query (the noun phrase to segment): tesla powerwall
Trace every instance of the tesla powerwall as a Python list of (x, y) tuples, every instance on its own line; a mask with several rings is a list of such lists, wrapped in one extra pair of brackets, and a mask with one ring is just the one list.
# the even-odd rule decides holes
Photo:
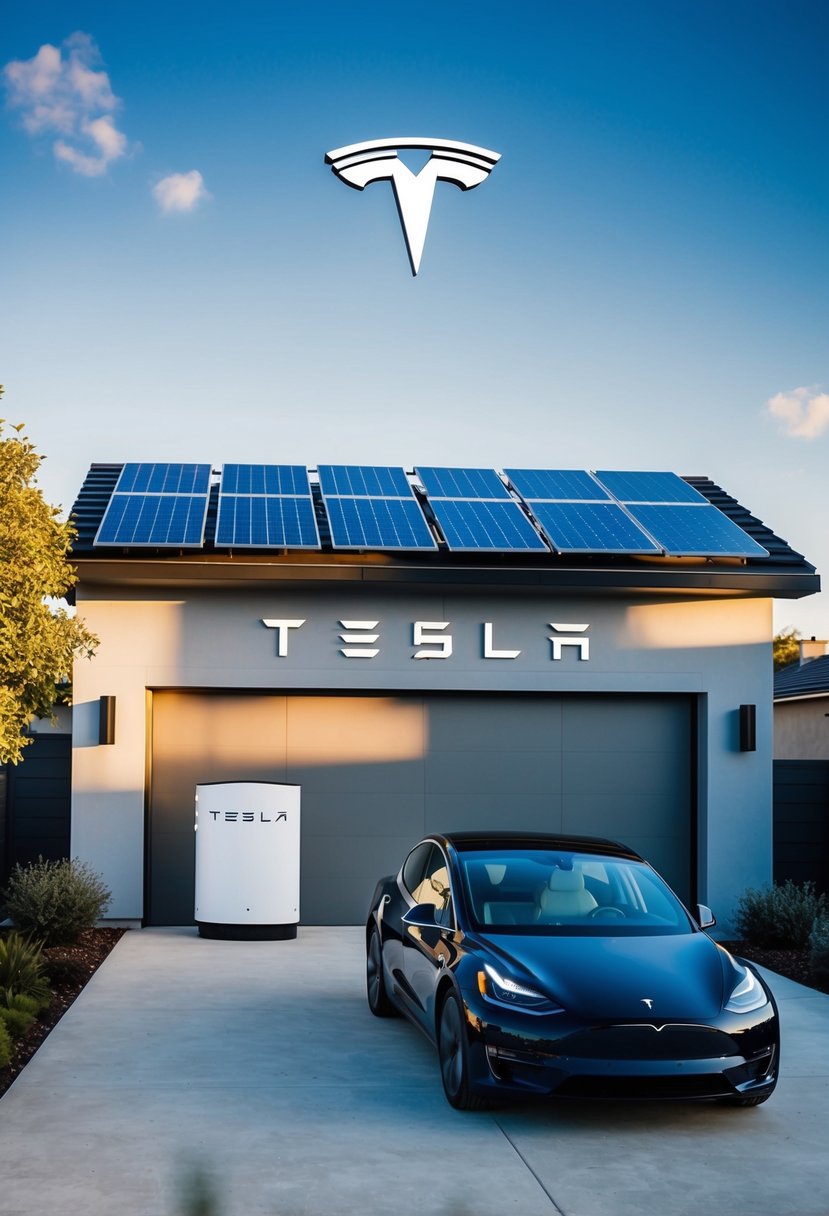
[(300, 786), (288, 784), (245, 781), (196, 785), (195, 919), (202, 937), (244, 939), (294, 939), (299, 919), (300, 850)]

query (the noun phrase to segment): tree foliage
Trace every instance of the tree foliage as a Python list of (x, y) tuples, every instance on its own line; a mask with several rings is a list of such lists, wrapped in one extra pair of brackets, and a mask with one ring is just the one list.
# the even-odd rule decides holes
[(62, 607), (50, 607), (45, 597), (61, 599), (73, 584), (75, 573), (67, 558), (74, 532), (72, 525), (59, 519), (59, 510), (47, 503), (34, 481), (42, 459), (20, 425), (8, 427), (0, 418), (0, 763), (18, 763), (29, 740), (24, 731), (34, 716), (48, 717), (59, 697), (58, 685), (70, 678), (75, 655), (93, 653), (98, 639)]
[(773, 637), (773, 656), (774, 670), (776, 671), (799, 659), (801, 634), (799, 630), (791, 626), (787, 626)]

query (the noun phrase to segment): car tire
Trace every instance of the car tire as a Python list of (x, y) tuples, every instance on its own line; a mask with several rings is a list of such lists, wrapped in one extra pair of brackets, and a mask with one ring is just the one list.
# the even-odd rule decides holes
[(465, 1019), (461, 1005), (455, 993), (450, 991), (446, 996), (440, 1009), (437, 1032), (437, 1044), (441, 1075), (446, 1098), (453, 1107), (460, 1110), (481, 1110), (488, 1105), (487, 1101), (471, 1091), (468, 1058), (469, 1054)]
[(372, 924), (367, 945), (366, 982), (367, 999), (370, 1010), (377, 1017), (388, 1017), (395, 1016), (396, 1010), (389, 999), (384, 980), (382, 962), (382, 950), (379, 930)]

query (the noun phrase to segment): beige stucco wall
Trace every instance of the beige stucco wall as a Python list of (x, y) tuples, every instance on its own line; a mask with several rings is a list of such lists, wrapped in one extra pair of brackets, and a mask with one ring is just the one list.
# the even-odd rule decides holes
[[(79, 588), (77, 610), (102, 642), (93, 661), (80, 660), (75, 669), (72, 850), (104, 874), (115, 895), (109, 915), (123, 920), (143, 916), (145, 789), (148, 731), (147, 688), (410, 691), (687, 693), (699, 696), (699, 895), (724, 921), (744, 887), (761, 885), (771, 878), (772, 607), (771, 600), (556, 597), (548, 594), (474, 595), (389, 592), (372, 587), (344, 585), (313, 590), (284, 587), (166, 592), (136, 588)], [(413, 662), (412, 621), (450, 621), (455, 650), (448, 661)], [(340, 653), (341, 620), (379, 620), (380, 652), (373, 660), (349, 661)], [(551, 662), (550, 621), (590, 622), (590, 662), (567, 650), (562, 662)], [(739, 753), (737, 708), (743, 702), (757, 705), (757, 752)], [(98, 697), (116, 696), (116, 742), (108, 747), (97, 745)], [(274, 630), (263, 627), (262, 618), (304, 619), (301, 629), (291, 630), (289, 655), (279, 658)], [(516, 660), (488, 659), (481, 651), (481, 622), (493, 622), (495, 647), (521, 649)]]
[(829, 695), (790, 702), (777, 702), (774, 707), (774, 758), (784, 760), (829, 760)]

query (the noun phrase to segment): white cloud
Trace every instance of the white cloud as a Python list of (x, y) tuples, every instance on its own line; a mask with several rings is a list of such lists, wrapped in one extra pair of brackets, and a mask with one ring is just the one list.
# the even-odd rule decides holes
[(178, 212), (191, 212), (203, 201), (211, 197), (205, 187), (202, 174), (197, 170), (192, 170), (186, 173), (177, 173), (169, 175), (161, 180), (153, 187), (152, 192), (162, 211), (166, 214)]
[(10, 107), (20, 111), (23, 128), (29, 135), (53, 134), (61, 136), (52, 143), (57, 161), (68, 164), (75, 172), (89, 177), (102, 175), (111, 163), (127, 154), (127, 138), (117, 128), (114, 115), (120, 104), (111, 87), (108, 74), (97, 66), (102, 61), (97, 46), (89, 35), (78, 31), (66, 39), (60, 48), (45, 43), (31, 60), (17, 60), (6, 64), (3, 70)]
[(791, 437), (812, 440), (818, 438), (829, 429), (829, 394), (805, 387), (799, 387), (789, 391), (779, 393), (769, 399), (767, 405), (768, 413), (780, 422), (785, 433)]

